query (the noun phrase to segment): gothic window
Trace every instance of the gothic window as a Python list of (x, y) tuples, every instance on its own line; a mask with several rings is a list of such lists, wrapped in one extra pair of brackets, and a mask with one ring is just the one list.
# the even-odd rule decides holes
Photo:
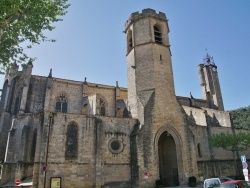
[(76, 159), (77, 157), (78, 140), (78, 131), (77, 126), (75, 122), (72, 122), (68, 127), (66, 137), (66, 142), (65, 159), (67, 160)]
[(162, 44), (162, 34), (160, 28), (160, 27), (155, 25), (154, 28), (154, 32), (155, 42), (161, 44)]
[(133, 46), (132, 32), (132, 30), (128, 30), (127, 37), (127, 53), (128, 53), (132, 50)]
[(120, 118), (124, 117), (128, 117), (128, 111), (126, 107), (126, 100), (125, 102), (122, 98), (121, 100), (116, 100), (116, 117), (120, 117)]
[(31, 159), (34, 159), (35, 155), (36, 145), (37, 134), (37, 130), (36, 128), (33, 132), (32, 144), (31, 151)]
[(65, 95), (63, 94), (61, 94), (57, 97), (56, 102), (56, 112), (60, 112), (67, 113), (67, 99)]
[(13, 115), (16, 116), (18, 113), (20, 108), (21, 100), (21, 91), (23, 90), (20, 90), (16, 96), (15, 102), (14, 111)]
[(198, 155), (200, 157), (202, 157), (201, 151), (201, 147), (199, 142), (197, 145)]
[(100, 114), (101, 116), (105, 116), (105, 102), (101, 97), (100, 99)]

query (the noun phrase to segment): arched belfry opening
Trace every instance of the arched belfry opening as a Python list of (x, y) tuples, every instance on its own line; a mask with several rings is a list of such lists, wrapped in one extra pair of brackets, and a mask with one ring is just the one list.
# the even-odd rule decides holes
[(177, 154), (176, 145), (175, 141), (173, 137), (168, 131), (164, 131), (159, 138), (158, 145), (159, 168), (159, 173), (160, 177), (163, 181), (164, 182), (164, 186), (178, 186), (179, 184), (178, 166), (177, 159)]
[(161, 44), (162, 44), (162, 35), (161, 28), (157, 25), (155, 25), (154, 28), (154, 32), (155, 42)]
[(128, 53), (132, 50), (133, 46), (133, 44), (132, 31), (130, 28), (127, 33), (127, 53)]

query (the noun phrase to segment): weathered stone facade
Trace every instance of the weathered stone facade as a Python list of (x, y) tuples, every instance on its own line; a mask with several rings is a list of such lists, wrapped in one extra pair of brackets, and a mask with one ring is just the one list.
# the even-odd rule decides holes
[[(53, 184), (52, 178), (58, 178), (62, 188), (89, 188), (136, 187), (152, 188), (156, 179), (162, 178), (166, 186), (182, 185), (187, 184), (188, 177), (195, 176), (201, 180), (208, 177), (217, 176), (233, 176), (237, 174), (233, 166), (233, 159), (232, 154), (221, 149), (211, 147), (208, 141), (208, 136), (214, 133), (244, 131), (234, 129), (230, 120), (230, 114), (224, 111), (217, 70), (212, 58), (208, 54), (204, 59), (204, 64), (200, 64), (198, 68), (203, 95), (203, 99), (196, 99), (192, 97), (180, 97), (175, 95), (170, 46), (168, 35), (169, 30), (166, 16), (151, 9), (145, 9), (140, 13), (136, 12), (131, 15), (125, 25), (125, 31), (127, 39), (127, 60), (128, 88), (120, 88), (118, 83), (114, 86), (109, 86), (87, 82), (87, 79), (83, 82), (54, 78), (51, 71), (48, 77), (32, 75), (33, 63), (28, 63), (18, 76), (13, 76), (12, 72), (18, 70), (17, 64), (13, 66), (6, 75), (1, 97), (0, 136), (0, 159), (5, 161), (1, 181), (2, 186), (13, 184), (15, 179), (20, 179), (21, 183), (30, 178), (33, 184), (31, 187), (48, 188)], [(243, 154), (250, 158), (249, 151), (237, 155)]]

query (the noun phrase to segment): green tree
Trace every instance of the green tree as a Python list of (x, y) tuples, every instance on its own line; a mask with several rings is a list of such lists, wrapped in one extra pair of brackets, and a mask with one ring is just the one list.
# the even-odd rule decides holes
[(250, 147), (250, 131), (248, 132), (240, 132), (236, 134), (231, 134), (227, 132), (227, 133), (214, 134), (209, 137), (209, 141), (212, 146), (218, 148), (223, 148), (224, 150), (231, 151), (233, 154), (233, 156), (235, 167), (236, 172), (240, 172), (237, 166), (236, 157), (236, 153), (240, 151), (244, 151), (249, 149)]
[(250, 129), (250, 106), (246, 107), (244, 107), (237, 109), (229, 111), (231, 115), (233, 123), (236, 129), (237, 128)]
[(47, 38), (44, 34), (45, 30), (51, 31), (56, 28), (51, 24), (62, 20), (60, 17), (66, 14), (68, 6), (70, 5), (66, 2), (69, 0), (0, 0), (0, 69), (1, 73), (4, 73), (11, 63), (15, 63), (24, 64), (28, 60), (33, 62), (34, 58), (28, 56), (26, 50), (30, 48), (35, 44), (39, 44), (45, 41), (50, 41), (54, 42), (55, 40)]

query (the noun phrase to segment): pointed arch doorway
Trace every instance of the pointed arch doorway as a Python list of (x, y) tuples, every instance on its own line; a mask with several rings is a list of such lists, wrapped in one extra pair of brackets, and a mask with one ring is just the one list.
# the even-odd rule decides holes
[(179, 184), (178, 166), (177, 161), (177, 157), (176, 146), (175, 141), (172, 135), (167, 131), (164, 131), (159, 138), (158, 145), (159, 166), (159, 172), (160, 176), (164, 183), (164, 186), (178, 186)]

